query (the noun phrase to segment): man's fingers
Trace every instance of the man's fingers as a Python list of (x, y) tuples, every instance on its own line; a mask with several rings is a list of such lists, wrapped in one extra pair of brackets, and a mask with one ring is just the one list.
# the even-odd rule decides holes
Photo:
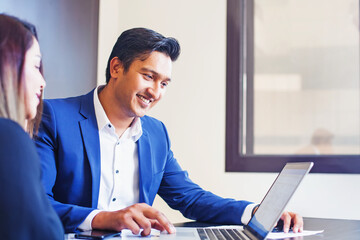
[(283, 230), (286, 234), (287, 232), (288, 234), (289, 230), (291, 223), (291, 217), (289, 213), (285, 211), (282, 215), (281, 218), (283, 221)]
[(162, 231), (166, 230), (169, 233), (175, 233), (175, 229), (174, 227), (164, 214), (152, 207), (144, 203), (139, 203), (141, 204), (136, 204), (130, 207), (129, 210), (135, 221), (143, 230), (142, 235), (145, 236), (149, 235), (151, 232), (151, 227), (153, 227), (158, 230)]
[(124, 222), (125, 227), (123, 228), (126, 228), (130, 230), (134, 235), (136, 235), (140, 233), (140, 228), (138, 224), (132, 219), (130, 220), (131, 219), (127, 220), (128, 221)]
[(150, 219), (147, 218), (141, 214), (137, 215), (139, 216), (134, 216), (134, 219), (136, 222), (143, 230), (141, 233), (142, 236), (148, 236), (151, 232), (151, 224)]
[(155, 220), (159, 223), (157, 223), (158, 228), (160, 224), (167, 232), (171, 234), (176, 232), (175, 228), (171, 223), (166, 217), (166, 216), (159, 211), (158, 211), (153, 208), (152, 208), (147, 211), (144, 212), (145, 217)]
[(299, 214), (291, 213), (290, 214), (292, 219), (293, 227), (293, 232), (302, 232), (303, 230), (303, 219)]
[(148, 223), (147, 223), (144, 225), (139, 225), (142, 226), (143, 231), (141, 233), (142, 236), (148, 236), (151, 232), (151, 225), (149, 220), (147, 218)]
[(143, 229), (141, 235), (148, 236), (151, 232), (152, 227), (158, 230), (163, 231), (165, 230), (169, 233), (175, 233), (175, 228), (171, 223), (166, 217), (166, 216), (159, 211), (144, 203), (135, 204), (124, 209), (113, 212), (101, 212), (96, 215), (92, 221), (92, 225), (93, 229), (103, 229), (114, 230), (119, 231), (123, 229), (129, 229), (132, 233), (136, 235), (140, 233), (140, 229)]
[(152, 228), (156, 229), (160, 231), (162, 231), (160, 232), (167, 230), (156, 220), (151, 220), (150, 219)]
[(293, 232), (302, 232), (303, 230), (303, 218), (298, 214), (292, 212), (288, 212), (286, 211), (282, 214), (281, 219), (282, 221), (283, 219), (283, 231), (288, 234), (291, 224), (293, 225)]

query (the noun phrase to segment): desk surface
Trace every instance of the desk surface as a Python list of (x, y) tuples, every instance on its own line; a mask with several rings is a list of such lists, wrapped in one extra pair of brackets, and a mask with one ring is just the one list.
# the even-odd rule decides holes
[[(298, 240), (302, 239), (307, 240), (318, 240), (322, 239), (331, 240), (360, 240), (360, 220), (347, 220), (333, 219), (311, 218), (304, 218), (304, 230), (324, 230), (324, 232), (320, 234), (316, 235), (295, 238), (291, 238), (291, 240)], [(211, 224), (195, 222), (187, 222), (183, 223), (175, 224), (176, 227), (202, 227), (211, 226)]]

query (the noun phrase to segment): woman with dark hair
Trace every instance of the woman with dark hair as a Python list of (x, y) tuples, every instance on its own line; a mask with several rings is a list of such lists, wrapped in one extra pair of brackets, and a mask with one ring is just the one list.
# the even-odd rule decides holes
[(49, 203), (41, 183), (41, 176), (39, 158), (35, 147), (29, 135), (33, 136), (33, 130), (37, 130), (41, 116), (42, 94), (45, 83), (42, 73), (41, 55), (35, 27), (28, 23), (11, 16), (0, 14), (0, 189), (1, 193), (0, 202), (0, 239), (64, 239), (64, 234), (61, 222)]

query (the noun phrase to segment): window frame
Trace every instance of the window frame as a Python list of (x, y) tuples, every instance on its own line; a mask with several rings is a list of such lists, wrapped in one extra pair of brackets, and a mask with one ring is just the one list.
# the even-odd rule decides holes
[[(241, 127), (245, 123), (253, 123), (254, 106), (253, 95), (254, 87), (253, 82), (248, 79), (253, 79), (254, 73), (254, 24), (253, 20), (254, 12), (254, 0), (227, 0), (227, 44), (226, 85), (226, 137), (225, 142), (226, 148), (226, 161), (225, 168), (226, 172), (279, 172), (287, 162), (306, 162), (310, 161), (314, 162), (313, 173), (333, 173), (360, 174), (360, 155), (265, 155), (253, 154), (253, 124), (248, 124), (246, 127), (247, 132), (246, 137), (246, 152), (251, 154), (242, 154), (242, 150)], [(246, 95), (246, 120), (241, 113), (244, 100), (243, 87), (243, 82), (244, 70), (246, 73), (247, 80)], [(244, 60), (245, 53), (247, 58)]]

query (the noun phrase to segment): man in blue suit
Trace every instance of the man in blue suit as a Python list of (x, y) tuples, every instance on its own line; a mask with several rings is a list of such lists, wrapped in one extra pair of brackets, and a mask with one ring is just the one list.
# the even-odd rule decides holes
[[(170, 207), (180, 210), (185, 217), (201, 221), (224, 224), (247, 224), (256, 205), (249, 202), (222, 198), (204, 190), (190, 180), (186, 171), (182, 170), (171, 150), (168, 134), (163, 123), (155, 119), (145, 115), (161, 98), (171, 80), (172, 62), (178, 58), (181, 49), (176, 39), (166, 37), (149, 29), (135, 28), (123, 32), (118, 39), (110, 55), (106, 71), (106, 85), (98, 87), (86, 95), (64, 99), (46, 100), (44, 104), (43, 117), (39, 132), (35, 141), (41, 158), (43, 174), (42, 178), (45, 189), (54, 208), (62, 220), (66, 232), (73, 232), (79, 230), (106, 229), (119, 231), (126, 228), (137, 234), (143, 228), (142, 235), (149, 235), (151, 227), (173, 233), (175, 229), (166, 216), (151, 206), (157, 193), (165, 200)], [(292, 221), (296, 230), (301, 230), (303, 225), (301, 216), (285, 211), (282, 217), (286, 230)]]

